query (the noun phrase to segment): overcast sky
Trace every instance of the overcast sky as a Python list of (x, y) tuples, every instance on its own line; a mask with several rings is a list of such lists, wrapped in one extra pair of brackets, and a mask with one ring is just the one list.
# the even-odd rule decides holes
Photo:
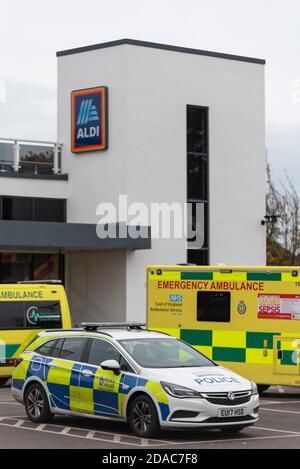
[(131, 38), (256, 57), (266, 59), (266, 142), (269, 158), (278, 179), (282, 178), (286, 169), (300, 192), (300, 173), (299, 169), (300, 143), (300, 0), (83, 0), (53, 0), (49, 1), (33, 0), (0, 0), (0, 136), (49, 140), (56, 140), (56, 51), (91, 44), (127, 37)]

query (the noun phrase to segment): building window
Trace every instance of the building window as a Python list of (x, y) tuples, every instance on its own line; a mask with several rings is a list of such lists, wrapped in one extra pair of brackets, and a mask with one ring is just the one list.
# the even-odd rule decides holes
[(66, 222), (65, 211), (65, 200), (59, 199), (38, 198), (33, 200), (34, 210), (34, 221), (43, 221), (62, 222)]
[(64, 255), (55, 253), (51, 254), (33, 253), (4, 253), (0, 253), (0, 283), (15, 283), (19, 281), (35, 280), (39, 281), (48, 280), (60, 280), (64, 283)]
[(23, 197), (12, 197), (0, 196), (0, 219), (5, 220), (32, 221), (59, 222), (66, 222), (66, 199), (37, 198)]
[(33, 220), (33, 208), (32, 199), (23, 197), (2, 197), (2, 220), (18, 220), (29, 221)]
[(230, 322), (230, 292), (207, 292), (197, 291), (197, 321), (222, 322)]
[[(207, 265), (209, 261), (208, 230), (209, 204), (208, 171), (208, 108), (199, 106), (187, 105), (187, 202), (191, 204), (189, 226), (193, 231), (193, 235), (189, 236), (187, 258), (188, 263), (192, 263), (200, 265)], [(195, 209), (199, 206), (199, 212)]]

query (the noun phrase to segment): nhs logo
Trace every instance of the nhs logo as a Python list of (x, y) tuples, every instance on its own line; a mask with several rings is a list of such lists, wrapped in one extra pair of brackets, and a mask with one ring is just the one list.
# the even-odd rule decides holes
[(108, 91), (106, 87), (97, 87), (99, 88), (94, 88), (76, 91), (72, 91), (72, 153), (84, 152), (100, 150), (104, 150), (108, 148), (107, 106), (107, 99)]
[(175, 294), (170, 294), (169, 299), (170, 302), (182, 302), (183, 300), (183, 295)]

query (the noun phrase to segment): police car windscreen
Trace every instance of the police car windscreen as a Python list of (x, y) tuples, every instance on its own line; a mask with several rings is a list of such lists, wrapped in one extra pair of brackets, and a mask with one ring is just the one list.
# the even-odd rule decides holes
[(119, 342), (134, 359), (137, 363), (146, 368), (171, 368), (194, 367), (214, 366), (216, 364), (196, 350), (184, 343), (178, 340), (165, 338), (161, 339), (157, 338), (150, 338), (148, 339), (130, 339), (120, 340)]

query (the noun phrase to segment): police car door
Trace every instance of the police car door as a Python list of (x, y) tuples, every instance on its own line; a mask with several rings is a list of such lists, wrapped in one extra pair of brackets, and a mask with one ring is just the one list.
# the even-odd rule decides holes
[(115, 347), (108, 341), (103, 339), (93, 338), (91, 341), (86, 365), (83, 365), (79, 391), (80, 397), (80, 404), (81, 412), (86, 413), (91, 413), (97, 415), (121, 417), (123, 409), (122, 376), (124, 377), (124, 371), (117, 374), (110, 370), (102, 370), (101, 363), (106, 360), (115, 360), (121, 365), (121, 369), (128, 371), (133, 371)]
[(66, 337), (58, 340), (56, 345), (51, 354), (52, 360), (48, 364), (49, 370), (47, 378), (47, 385), (51, 400), (51, 405), (60, 409), (79, 412), (79, 385), (81, 374), (82, 365), (81, 360), (86, 342), (86, 337)]

